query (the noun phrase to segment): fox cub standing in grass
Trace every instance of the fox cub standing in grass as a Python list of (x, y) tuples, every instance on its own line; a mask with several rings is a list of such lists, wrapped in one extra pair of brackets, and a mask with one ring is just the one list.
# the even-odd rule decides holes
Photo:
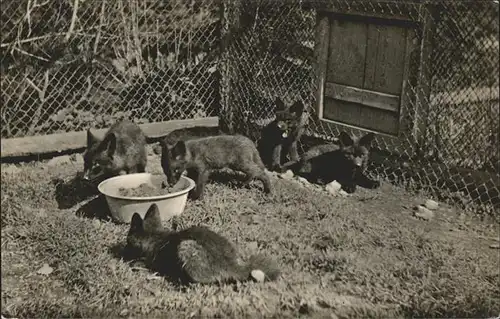
[(188, 176), (197, 182), (192, 194), (192, 199), (198, 199), (202, 197), (205, 185), (212, 170), (226, 168), (242, 172), (247, 175), (247, 184), (254, 179), (262, 181), (265, 193), (271, 193), (271, 183), (255, 145), (249, 138), (239, 135), (221, 135), (183, 141), (179, 141), (172, 147), (163, 142), (162, 147), (162, 167), (164, 172), (167, 177), (169, 184), (173, 185), (178, 181), (182, 173), (187, 170)]
[(87, 132), (87, 149), (83, 155), (84, 161), (84, 179), (89, 180), (93, 180), (103, 175), (107, 177), (132, 173), (145, 172), (147, 162), (146, 143), (146, 137), (140, 127), (136, 123), (125, 120), (113, 124), (109, 129), (102, 140), (95, 136), (89, 128)]
[(277, 110), (275, 120), (263, 128), (260, 140), (258, 146), (259, 151), (264, 163), (268, 169), (280, 171), (283, 158), (290, 154), (290, 161), (297, 161), (299, 158), (297, 150), (297, 143), (300, 139), (308, 122), (308, 114), (304, 109), (304, 104), (298, 101), (287, 107), (281, 99), (277, 98), (275, 102)]
[(371, 179), (364, 174), (368, 163), (370, 147), (374, 137), (374, 133), (369, 133), (358, 139), (350, 137), (347, 133), (342, 132), (339, 138), (340, 144), (327, 144), (314, 147), (304, 153), (299, 161), (291, 161), (283, 165), (284, 170), (290, 168), (295, 173), (303, 176), (312, 182), (317, 182), (320, 180), (325, 183), (335, 180), (341, 184), (343, 189), (348, 193), (353, 193), (356, 189), (356, 185), (372, 189), (379, 187), (381, 182)]
[(164, 229), (161, 222), (157, 205), (152, 203), (143, 220), (137, 212), (133, 214), (129, 231), (127, 237), (125, 252), (129, 258), (142, 258), (148, 268), (181, 283), (206, 283), (243, 281), (253, 279), (259, 281), (266, 280), (276, 280), (281, 273), (273, 260), (261, 255), (251, 256), (247, 264), (240, 261), (237, 250), (228, 239), (202, 226), (194, 226), (178, 231), (172, 231)]

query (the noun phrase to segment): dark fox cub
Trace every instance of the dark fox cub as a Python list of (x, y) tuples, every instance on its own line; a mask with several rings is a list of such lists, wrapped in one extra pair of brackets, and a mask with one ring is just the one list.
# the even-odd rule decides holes
[(127, 237), (127, 244), (124, 253), (130, 258), (141, 258), (148, 268), (183, 284), (192, 283), (198, 283), (207, 284), (211, 283), (243, 281), (254, 279), (258, 281), (265, 280), (275, 280), (280, 276), (280, 271), (274, 261), (262, 255), (255, 255), (250, 257), (247, 263), (242, 262), (238, 256), (237, 250), (229, 240), (204, 226), (194, 226), (178, 231), (164, 229), (161, 222), (157, 205), (152, 203), (143, 220), (138, 213), (134, 213)]
[(290, 168), (295, 173), (303, 176), (312, 182), (317, 182), (321, 180), (324, 184), (335, 180), (341, 184), (343, 189), (349, 193), (353, 193), (356, 189), (356, 185), (366, 188), (374, 189), (380, 186), (380, 182), (369, 178), (365, 173), (368, 162), (370, 150), (370, 146), (374, 137), (374, 133), (369, 133), (358, 139), (350, 137), (347, 133), (342, 132), (339, 137), (339, 145), (333, 144), (318, 145), (305, 152), (299, 161), (291, 161), (283, 165), (284, 170)]
[(212, 136), (222, 135), (224, 134), (219, 127), (203, 126), (196, 126), (192, 127), (184, 128), (174, 130), (163, 137), (160, 141), (154, 148), (154, 152), (159, 155), (161, 151), (162, 144), (173, 145), (180, 140), (184, 141), (192, 139), (205, 137)]
[(258, 148), (264, 163), (268, 169), (280, 171), (284, 158), (289, 155), (291, 161), (297, 161), (299, 158), (297, 150), (297, 143), (300, 139), (308, 122), (308, 114), (304, 109), (304, 104), (298, 101), (287, 107), (281, 99), (277, 98), (275, 102), (276, 104), (276, 119), (265, 127), (263, 128)]
[(164, 172), (167, 177), (169, 184), (173, 185), (178, 181), (182, 173), (186, 170), (189, 177), (196, 181), (196, 186), (191, 195), (193, 199), (198, 199), (202, 197), (204, 188), (207, 181), (212, 170), (227, 168), (245, 173), (247, 176), (246, 184), (255, 179), (262, 181), (265, 193), (271, 193), (271, 183), (255, 145), (249, 138), (239, 135), (221, 135), (183, 141), (179, 141), (173, 146), (162, 143), (162, 167)]
[(87, 148), (83, 155), (84, 161), (84, 179), (89, 180), (93, 180), (99, 177), (104, 176), (108, 177), (130, 173), (145, 172), (147, 162), (146, 143), (146, 137), (139, 126), (132, 122), (125, 120), (113, 124), (102, 139), (100, 139), (92, 133), (90, 128), (87, 132)]

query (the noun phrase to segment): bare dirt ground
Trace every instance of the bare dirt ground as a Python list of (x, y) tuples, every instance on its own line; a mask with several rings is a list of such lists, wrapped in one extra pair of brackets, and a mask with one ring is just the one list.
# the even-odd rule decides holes
[[(441, 204), (430, 221), (414, 217), (413, 208), (425, 200), (386, 183), (376, 190), (359, 189), (353, 196), (335, 196), (306, 187), (295, 181), (273, 178), (275, 193), (267, 198), (257, 181), (252, 189), (238, 187), (237, 183), (209, 183), (204, 201), (189, 202), (181, 219), (183, 225), (204, 224), (230, 238), (239, 248), (243, 255), (259, 250), (275, 257), (282, 266), (283, 276), (276, 282), (213, 286), (191, 286), (180, 289), (145, 269), (135, 269), (118, 257), (118, 247), (125, 241), (128, 225), (117, 225), (106, 217), (106, 204), (98, 199), (80, 201), (83, 191), (75, 190), (76, 200), (68, 200), (69, 193), (56, 192), (53, 179), (71, 180), (84, 165), (65, 156), (48, 162), (17, 165), (2, 165), (1, 196), (2, 220), (1, 226), (2, 314), (9, 317), (159, 317), (299, 317), (363, 318), (370, 317), (491, 317), (500, 315), (499, 282), (499, 225), (476, 221), (471, 212), (459, 211)], [(151, 153), (148, 171), (161, 173), (158, 158)]]

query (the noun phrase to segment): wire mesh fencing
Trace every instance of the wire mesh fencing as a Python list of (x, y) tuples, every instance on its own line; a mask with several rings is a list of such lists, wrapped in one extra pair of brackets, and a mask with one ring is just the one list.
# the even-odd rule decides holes
[(1, 2), (1, 53), (2, 88), (1, 135), (5, 138), (83, 130), (91, 126), (98, 128), (107, 127), (118, 119), (128, 117), (140, 123), (209, 116), (214, 115), (219, 104), (219, 82), (216, 70), (219, 46), (220, 22), (220, 5), (214, 1), (184, 1), (180, 0), (164, 1), (119, 0), (115, 1), (49, 0), (6, 0)]
[[(87, 1), (79, 0), (2, 0), (1, 5), (1, 137), (6, 138), (84, 130), (89, 127), (103, 128), (122, 118), (130, 118), (139, 123), (212, 116), (219, 116), (221, 122), (233, 132), (240, 132), (258, 141), (260, 129), (273, 120), (276, 96), (290, 102), (300, 99), (309, 107), (310, 119), (302, 144), (303, 149), (322, 140), (332, 141), (342, 130), (359, 135), (366, 129), (378, 132), (373, 153), (373, 173), (409, 187), (425, 187), (434, 194), (458, 199), (466, 204), (472, 199), (499, 207), (500, 166), (498, 150), (500, 137), (499, 108), (499, 6), (497, 1), (392, 0), (226, 0), (114, 0)], [(339, 101), (339, 92), (332, 92), (337, 98), (323, 97), (322, 108), (317, 108), (320, 74), (325, 74), (325, 81), (369, 92), (391, 87), (389, 98), (398, 101), (396, 110), (369, 115), (359, 105), (373, 102)], [(325, 43), (329, 44), (326, 71), (318, 61), (318, 47)], [(327, 39), (317, 33), (325, 16), (330, 27)]]
[[(303, 149), (320, 142), (317, 138), (334, 142), (337, 135), (343, 130), (359, 136), (363, 132), (359, 128), (384, 133), (378, 135), (374, 147), (372, 172), (408, 187), (424, 188), (437, 196), (456, 199), (466, 204), (472, 199), (499, 207), (499, 100), (498, 96), (499, 72), (498, 3), (493, 1), (385, 1), (381, 0), (277, 1), (231, 1), (232, 8), (225, 8), (232, 16), (225, 21), (227, 30), (237, 30), (229, 42), (226, 53), (228, 58), (224, 75), (232, 81), (223, 84), (228, 92), (225, 106), (230, 108), (228, 122), (231, 129), (259, 139), (259, 130), (274, 118), (274, 97), (283, 98), (290, 103), (298, 99), (309, 105), (310, 119), (306, 136), (302, 140)], [(323, 71), (327, 81), (353, 86), (363, 90), (379, 90), (395, 88), (399, 91), (397, 112), (374, 115), (360, 108), (359, 104), (323, 97), (323, 109), (318, 109), (318, 78)], [(338, 19), (344, 21), (330, 28), (326, 39), (318, 35), (318, 26), (322, 12), (326, 12), (328, 24)], [(318, 63), (318, 46), (329, 41), (327, 70), (322, 70)], [(394, 61), (399, 61), (396, 51), (401, 47), (407, 66), (400, 71)], [(369, 61), (368, 55), (374, 46), (377, 42), (380, 55)], [(397, 75), (383, 75), (400, 72), (405, 78), (396, 83)], [(400, 20), (415, 22), (401, 25)], [(358, 39), (353, 35), (352, 30), (358, 31)], [(355, 76), (361, 74), (358, 83)], [(351, 30), (346, 32), (349, 22)], [(344, 33), (338, 33), (343, 27)]]

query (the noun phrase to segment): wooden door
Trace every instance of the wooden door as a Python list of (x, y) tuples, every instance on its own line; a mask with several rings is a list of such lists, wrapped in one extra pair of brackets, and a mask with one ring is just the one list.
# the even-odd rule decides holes
[[(323, 12), (319, 14), (316, 38), (317, 43), (318, 75), (317, 109), (318, 119), (324, 124), (336, 126), (340, 130), (350, 130), (373, 131), (387, 137), (397, 138), (412, 131), (417, 123), (410, 123), (410, 118), (414, 118), (415, 102), (419, 65), (422, 61), (422, 36), (417, 37), (418, 22), (402, 19), (395, 19), (352, 14), (340, 14), (333, 12)], [(417, 80), (411, 83), (410, 79)]]

